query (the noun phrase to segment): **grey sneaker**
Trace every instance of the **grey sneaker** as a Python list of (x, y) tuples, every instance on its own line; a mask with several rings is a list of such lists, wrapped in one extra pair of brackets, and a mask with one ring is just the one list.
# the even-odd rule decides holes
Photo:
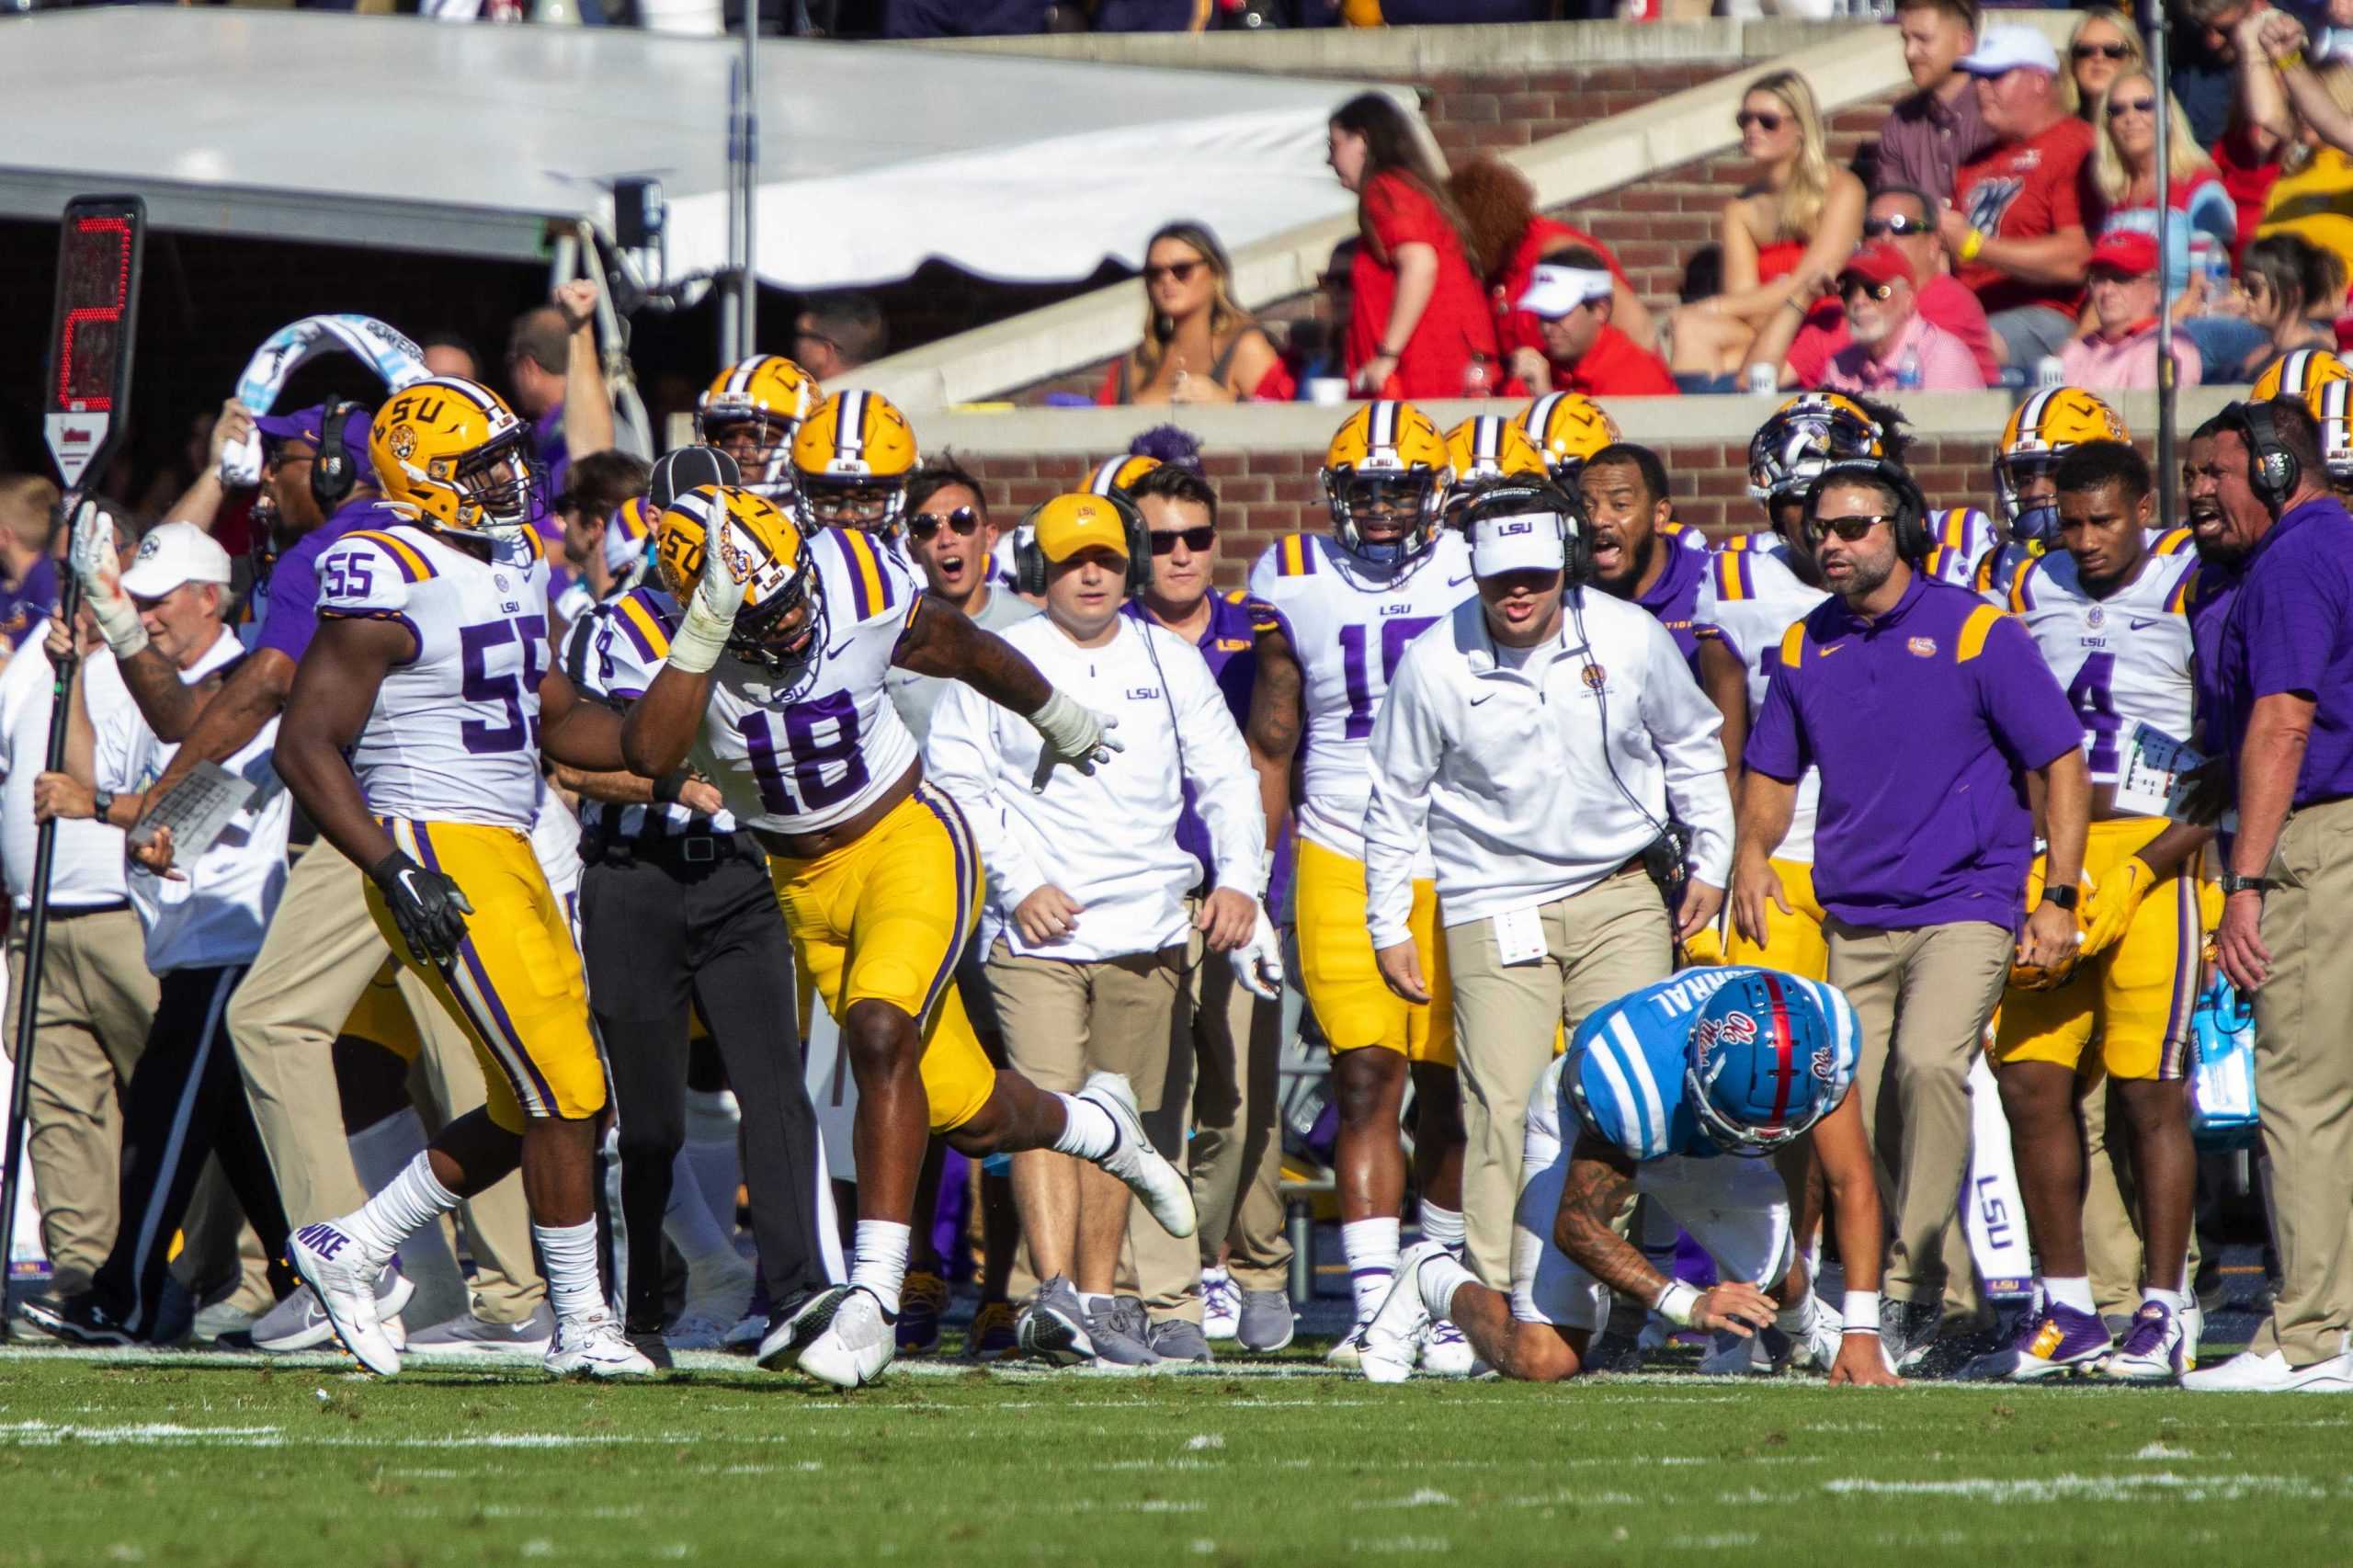
[(1240, 1312), (1235, 1339), (1245, 1349), (1264, 1354), (1279, 1351), (1291, 1345), (1298, 1320), (1288, 1293), (1282, 1290), (1245, 1290), (1240, 1293)]
[(1093, 1359), (1097, 1353), (1087, 1315), (1069, 1278), (1058, 1275), (1045, 1281), (1023, 1306), (1017, 1319), (1017, 1340), (1022, 1354), (1069, 1366)]
[(1941, 1320), (1941, 1310), (1937, 1302), (1908, 1303), (1885, 1296), (1880, 1305), (1880, 1327), (1884, 1350), (1890, 1364), (1904, 1370), (1917, 1364), (1915, 1358), (1936, 1339)]
[(1164, 1360), (1208, 1365), (1214, 1361), (1204, 1327), (1183, 1319), (1167, 1319), (1151, 1324), (1146, 1338), (1150, 1349)]
[(1086, 1313), (1086, 1333), (1094, 1346), (1097, 1366), (1138, 1367), (1155, 1365), (1163, 1359), (1149, 1344), (1150, 1326), (1139, 1299), (1115, 1296), (1104, 1304), (1090, 1307)]

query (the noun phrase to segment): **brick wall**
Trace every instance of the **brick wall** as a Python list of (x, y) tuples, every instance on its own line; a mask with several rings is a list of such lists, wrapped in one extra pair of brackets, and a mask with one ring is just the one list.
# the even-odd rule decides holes
[(1746, 67), (1747, 62), (1730, 60), (1651, 62), (1441, 75), (1411, 84), (1423, 89), (1423, 114), (1442, 151), (1451, 161), (1482, 148), (1521, 147), (1649, 104)]
[[(1240, 587), (1250, 563), (1265, 548), (1290, 531), (1324, 531), (1329, 525), (1316, 473), (1321, 452), (1264, 449), (1243, 451), (1212, 450), (1205, 458), (1206, 471), (1219, 492), (1222, 542), (1218, 574), (1221, 586)], [(1662, 444), (1659, 449), (1667, 468), (1677, 517), (1720, 538), (1761, 525), (1759, 510), (1746, 494), (1746, 446), (1713, 442)], [(989, 505), (1001, 524), (1016, 519), (1029, 507), (1082, 483), (1094, 461), (1063, 453), (1048, 456), (964, 452), (959, 458), (983, 482)], [(1988, 505), (1990, 442), (1981, 437), (1940, 437), (1915, 441), (1911, 465), (1933, 507)]]

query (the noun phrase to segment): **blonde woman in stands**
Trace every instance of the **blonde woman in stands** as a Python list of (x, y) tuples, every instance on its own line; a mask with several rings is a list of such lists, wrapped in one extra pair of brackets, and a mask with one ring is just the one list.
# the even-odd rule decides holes
[(1495, 333), (1469, 229), (1449, 189), (1444, 168), (1406, 113), (1385, 93), (1365, 93), (1341, 106), (1329, 121), (1329, 164), (1341, 185), (1358, 198), (1360, 237), (1351, 268), (1351, 311), (1344, 342), (1344, 362), (1353, 388), (1360, 396), (1438, 400), (1501, 389)]
[(1475, 252), (1485, 260), (1489, 301), (1507, 375), (1524, 390), (1533, 392), (1548, 371), (1542, 320), (1518, 305), (1531, 285), (1537, 266), (1580, 246), (1599, 257), (1613, 279), (1611, 324), (1648, 352), (1656, 342), (1651, 315), (1612, 253), (1593, 235), (1536, 211), (1536, 189), (1523, 174), (1492, 154), (1481, 153), (1453, 172), (1449, 186), (1470, 228)]
[(2066, 51), (2066, 70), (2062, 78), (2061, 97), (2068, 110), (2094, 122), (2094, 130), (2100, 129), (2097, 117), (2100, 96), (2110, 91), (2122, 71), (2142, 69), (2146, 64), (2140, 35), (2120, 11), (2103, 4), (2083, 9)]
[(1146, 307), (1143, 332), (1138, 347), (1114, 363), (1096, 398), (1101, 405), (1290, 400), (1296, 387), (1267, 334), (1233, 296), (1231, 263), (1212, 231), (1198, 222), (1180, 222), (1163, 226), (1148, 242), (1142, 276)]
[(1686, 392), (1732, 392), (1757, 332), (1776, 312), (1787, 309), (1803, 311), (1812, 300), (1806, 280), (1833, 277), (1857, 246), (1866, 205), (1865, 188), (1853, 174), (1830, 163), (1824, 125), (1813, 92), (1802, 74), (1784, 71), (1762, 76), (1745, 92), (1736, 117), (1744, 153), (1756, 165), (1757, 176), (1722, 211), (1721, 229), (1724, 293), (1678, 308), (1671, 318), (1671, 369)]

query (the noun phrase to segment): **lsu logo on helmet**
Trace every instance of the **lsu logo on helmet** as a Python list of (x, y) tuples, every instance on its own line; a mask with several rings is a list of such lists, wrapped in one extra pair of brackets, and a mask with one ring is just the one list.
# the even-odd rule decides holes
[(2353, 369), (2337, 354), (2326, 349), (2298, 349), (2275, 358), (2257, 375), (2251, 394), (2254, 401), (2269, 401), (2282, 396), (2307, 400), (2317, 389), (2331, 382), (2353, 381)]
[(1502, 415), (1483, 415), (1464, 421), (1447, 433), (1447, 446), (1457, 494), (1470, 487), (1510, 477), (1545, 481), (1549, 471), (1542, 456), (1525, 431)]
[[(1393, 565), (1421, 555), (1436, 539), (1446, 493), (1453, 478), (1446, 440), (1433, 421), (1408, 402), (1383, 400), (1369, 403), (1346, 419), (1330, 442), (1321, 477), (1336, 537), (1343, 549), (1370, 564)], [(1368, 529), (1379, 529), (1385, 538), (1369, 538)]]
[(904, 414), (880, 393), (853, 390), (827, 396), (793, 436), (790, 451), (794, 480), (793, 511), (804, 532), (833, 525), (888, 536), (896, 533), (901, 521), (907, 479), (921, 461), (914, 431)]
[(1886, 433), (1863, 407), (1841, 393), (1818, 392), (1801, 394), (1786, 401), (1758, 427), (1748, 448), (1749, 492), (1753, 499), (1769, 504), (1806, 490), (1828, 462), (1845, 459), (1886, 456)]
[[(800, 669), (813, 681), (817, 652), (825, 634), (825, 608), (817, 572), (801, 530), (773, 502), (745, 488), (704, 485), (678, 496), (660, 517), (656, 533), (655, 570), (665, 590), (683, 604), (692, 597), (705, 571), (713, 569), (713, 538), (721, 540), (717, 568), (741, 576), (746, 591), (726, 646), (733, 656), (770, 670)], [(808, 613), (796, 617), (793, 610), (805, 605)]]
[(2053, 471), (2060, 457), (2075, 446), (2093, 440), (2131, 441), (2130, 429), (2109, 403), (2083, 387), (2063, 386), (2038, 391), (2018, 406), (2006, 425), (1992, 469), (1999, 511), (2014, 538), (2025, 542), (2048, 543), (2056, 539), (2057, 509), (2055, 492), (2027, 500), (2024, 492)]
[(412, 384), (380, 406), (370, 428), (369, 453), (382, 497), (413, 522), (454, 532), (479, 533), (502, 540), (518, 538), (532, 527), (535, 474), (529, 449), (531, 432), (497, 393), (476, 382), (458, 377), (437, 377)]
[(1529, 438), (1555, 482), (1573, 488), (1577, 472), (1594, 453), (1621, 438), (1614, 420), (1592, 399), (1581, 393), (1553, 393), (1539, 398), (1514, 415), (1511, 422)]
[(789, 495), (792, 481), (790, 449), (794, 435), (823, 395), (817, 381), (794, 361), (778, 355), (756, 355), (728, 366), (698, 399), (694, 420), (698, 442), (726, 451), (737, 463), (747, 488), (779, 501)]

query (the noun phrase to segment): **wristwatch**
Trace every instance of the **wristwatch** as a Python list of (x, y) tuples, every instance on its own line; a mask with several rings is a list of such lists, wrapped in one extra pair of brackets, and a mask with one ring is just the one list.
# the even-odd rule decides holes
[(2043, 892), (2043, 900), (2069, 911), (2075, 911), (2078, 906), (2081, 890), (2078, 886), (2063, 886), (2046, 887)]
[(2268, 878), (2258, 876), (2245, 876), (2225, 872), (2219, 879), (2222, 891), (2228, 896), (2243, 892), (2254, 892), (2260, 894), (2270, 890), (2274, 884)]
[(102, 824), (106, 823), (115, 798), (112, 792), (102, 790), (94, 790), (92, 800), (94, 819)]

